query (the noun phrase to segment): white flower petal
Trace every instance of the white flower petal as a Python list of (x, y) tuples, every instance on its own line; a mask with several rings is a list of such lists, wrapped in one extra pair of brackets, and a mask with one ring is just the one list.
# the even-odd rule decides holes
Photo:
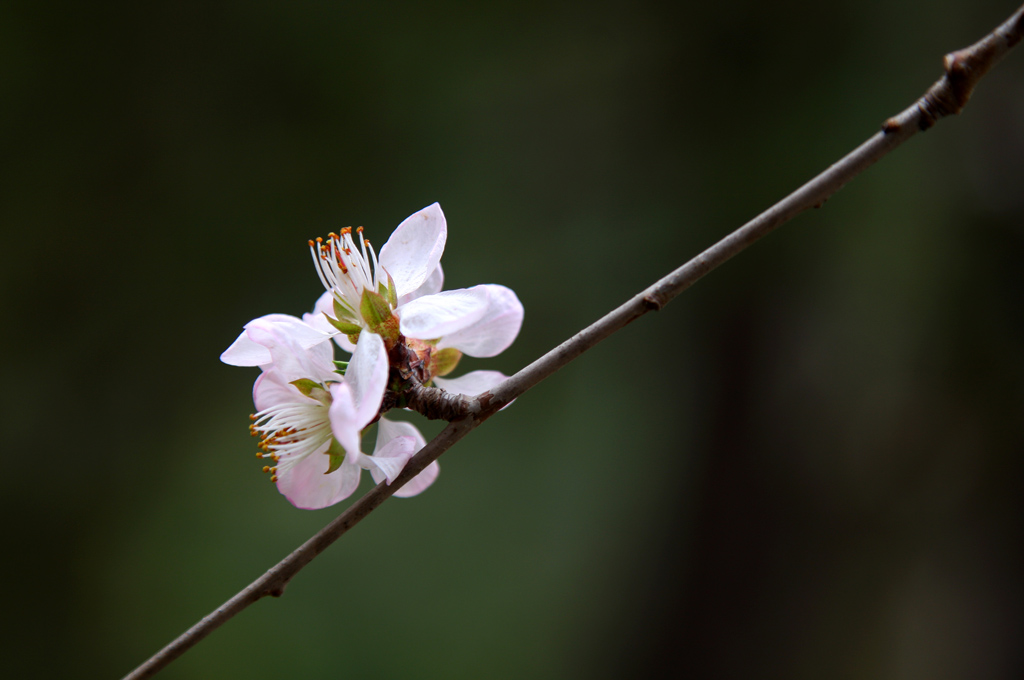
[(355, 351), (355, 344), (350, 342), (348, 338), (327, 321), (326, 314), (334, 318), (333, 296), (330, 291), (326, 291), (316, 302), (313, 313), (303, 313), (302, 321), (307, 325), (332, 337), (339, 347), (350, 354)]
[[(398, 437), (412, 437), (416, 443), (412, 452), (416, 453), (426, 445), (425, 439), (416, 427), (410, 423), (399, 421), (391, 421), (382, 417), (378, 423), (377, 445), (374, 452), (375, 458), (388, 442)], [(409, 497), (417, 495), (433, 484), (439, 474), (439, 462), (434, 461), (415, 477), (394, 493), (395, 497)]]
[[(308, 325), (298, 318), (290, 315), (280, 314), (270, 314), (253, 320), (247, 323), (243, 332), (220, 357), (224, 363), (237, 366), (265, 366), (273, 361), (270, 350), (271, 345), (281, 344), (278, 337), (286, 336), (297, 346), (302, 349), (308, 349), (325, 342), (331, 336)], [(259, 329), (272, 332), (269, 336), (265, 333), (259, 333)], [(257, 329), (257, 336), (253, 336), (253, 329)]]
[(346, 456), (346, 463), (357, 465), (361, 464), (361, 432), (366, 424), (362, 421), (353, 397), (351, 386), (347, 381), (330, 385), (332, 401), (328, 414), (333, 435), (345, 452)]
[(442, 267), (439, 263), (437, 267), (431, 274), (422, 285), (413, 292), (403, 295), (398, 298), (398, 306), (401, 306), (412, 300), (428, 295), (432, 295), (440, 292), (443, 287), (444, 276)]
[(301, 318), (287, 314), (267, 314), (254, 319), (245, 326), (245, 331), (219, 356), (222, 363), (232, 366), (254, 366), (265, 367), (274, 362), (272, 348), (281, 345), (289, 345), (292, 352), (301, 352), (325, 343), (331, 336), (308, 326), (302, 322)]
[(478, 286), (474, 288), (452, 290), (418, 298), (397, 309), (400, 321), (400, 331), (407, 337), (426, 340), (436, 339), (469, 327), (481, 319), (488, 309), (488, 296), (487, 291)]
[(447, 234), (446, 221), (439, 204), (435, 203), (405, 219), (395, 230), (379, 252), (379, 263), (391, 276), (395, 283), (399, 295), (407, 294), (419, 288), (436, 269), (443, 253)]
[(381, 450), (375, 452), (373, 456), (364, 457), (373, 464), (369, 469), (374, 480), (377, 484), (386, 479), (389, 485), (394, 481), (404, 468), (409, 459), (414, 455), (417, 449), (417, 443), (413, 437), (403, 436), (391, 439)]
[(280, 405), (295, 402), (305, 398), (295, 387), (282, 380), (280, 375), (273, 371), (261, 373), (254, 382), (253, 393), (253, 399), (256, 410), (261, 411)]
[(346, 453), (346, 462), (367, 467), (360, 447), (362, 430), (375, 418), (380, 408), (385, 391), (389, 365), (383, 341), (378, 335), (364, 331), (342, 382), (331, 384), (332, 402), (328, 413), (333, 434)]
[(364, 427), (376, 416), (381, 404), (385, 391), (389, 369), (389, 363), (383, 340), (380, 336), (363, 330), (345, 374), (344, 382), (350, 386), (360, 422), (360, 428)]
[(404, 498), (415, 496), (421, 493), (434, 483), (439, 474), (439, 465), (437, 461), (433, 461), (419, 474), (404, 485), (393, 494), (395, 497)]
[(268, 349), (250, 339), (246, 331), (243, 331), (238, 337), (220, 356), (220, 360), (226, 364), (241, 367), (266, 365), (271, 363), (272, 358)]
[(477, 370), (456, 378), (434, 378), (434, 383), (440, 388), (450, 392), (466, 395), (472, 397), (476, 396), (491, 389), (507, 378), (502, 372), (486, 370)]
[(303, 323), (319, 331), (332, 336), (339, 333), (327, 320), (324, 314), (327, 313), (334, 317), (333, 306), (333, 294), (329, 291), (325, 291), (316, 302), (312, 313), (304, 313), (302, 317)]
[(311, 454), (284, 469), (279, 469), (277, 485), (279, 491), (295, 506), (301, 509), (318, 509), (330, 506), (350, 496), (358, 487), (361, 471), (358, 466), (345, 462), (336, 470), (329, 474), (325, 474), (329, 467), (329, 457), (324, 454), (325, 450)]
[(411, 437), (416, 441), (416, 451), (426, 445), (426, 440), (416, 427), (410, 423), (402, 421), (393, 421), (383, 417), (378, 422), (378, 428), (377, 439), (374, 454), (375, 456), (394, 438), (405, 436)]
[[(334, 372), (333, 357), (333, 349), (328, 336), (315, 331), (301, 322), (297, 325), (262, 319), (257, 319), (248, 324), (246, 332), (251, 340), (267, 349), (271, 356), (272, 362), (260, 366), (265, 371), (273, 370), (281, 374), (286, 382), (298, 379), (310, 379), (320, 382), (338, 377)], [(318, 342), (311, 346), (306, 346), (313, 338)]]
[(483, 284), (469, 290), (482, 290), (486, 292), (486, 310), (482, 316), (472, 324), (443, 336), (438, 344), (439, 348), (452, 347), (470, 356), (477, 357), (493, 357), (508, 348), (516, 338), (522, 326), (524, 311), (522, 304), (512, 290), (504, 286), (493, 284)]

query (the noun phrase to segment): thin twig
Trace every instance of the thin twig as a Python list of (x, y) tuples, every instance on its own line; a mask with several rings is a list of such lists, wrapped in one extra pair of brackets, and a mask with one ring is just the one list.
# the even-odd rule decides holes
[(883, 129), (836, 163), (771, 208), (498, 385), (494, 390), (465, 401), (465, 411), (411, 459), (399, 477), (389, 486), (383, 482), (368, 492), (318, 533), (267, 572), (126, 676), (126, 680), (138, 680), (152, 676), (232, 617), (264, 596), (280, 596), (294, 575), (407, 482), (496, 411), (627, 324), (650, 311), (660, 309), (716, 267), (805, 210), (820, 206), (845, 184), (919, 131), (926, 130), (943, 117), (961, 112), (978, 81), (1024, 36), (1024, 6), (980, 42), (945, 56), (945, 73), (914, 105), (884, 123)]

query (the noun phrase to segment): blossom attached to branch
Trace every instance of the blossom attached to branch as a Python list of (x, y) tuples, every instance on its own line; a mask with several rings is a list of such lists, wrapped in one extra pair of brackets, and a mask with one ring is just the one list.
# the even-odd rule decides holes
[[(317, 270), (326, 292), (318, 301), (314, 313), (303, 318), (311, 326), (326, 333), (333, 333), (342, 347), (351, 350), (364, 329), (382, 336), (389, 352), (402, 343), (414, 354), (406, 372), (421, 383), (428, 383), (453, 371), (463, 354), (476, 357), (493, 357), (508, 348), (517, 336), (523, 321), (523, 307), (513, 291), (502, 285), (484, 284), (465, 289), (441, 291), (444, 279), (440, 261), (447, 238), (446, 218), (437, 202), (408, 217), (396, 228), (377, 256), (368, 240), (362, 238), (362, 228), (356, 229), (357, 245), (350, 229), (310, 243)], [(492, 386), (505, 377), (495, 378), (495, 371), (484, 371), (478, 376), (466, 375), (465, 387)], [(439, 386), (460, 390), (458, 382), (442, 381)]]
[[(312, 312), (300, 318), (276, 313), (252, 320), (220, 358), (227, 364), (262, 368), (253, 390), (257, 410), (250, 430), (260, 438), (260, 456), (274, 463), (263, 468), (290, 502), (301, 508), (322, 508), (348, 497), (358, 486), (361, 470), (368, 469), (376, 482), (393, 482), (425, 441), (414, 425), (382, 419), (382, 412), (399, 406), (424, 406), (421, 412), (435, 418), (423, 395), (431, 393), (431, 384), (457, 394), (475, 397), (505, 379), (498, 371), (474, 371), (457, 378), (446, 378), (463, 356), (492, 357), (508, 347), (520, 331), (524, 308), (511, 290), (495, 283), (442, 292), (444, 275), (440, 263), (447, 236), (446, 219), (436, 203), (402, 221), (377, 255), (360, 229), (349, 228), (310, 243), (319, 278), (326, 289)], [(417, 495), (432, 484), (440, 471), (435, 461), (396, 493), (401, 496)], [(362, 453), (361, 437), (374, 422), (379, 426), (373, 454)], [(350, 362), (334, 362), (332, 338), (352, 355)]]
[[(376, 419), (384, 394), (387, 371), (386, 356), (382, 365), (383, 343), (379, 337), (368, 333), (350, 361), (344, 378), (337, 372), (328, 336), (323, 336), (320, 343), (306, 349), (302, 343), (313, 337), (286, 315), (271, 315), (251, 321), (241, 337), (221, 356), (225, 361), (242, 360), (261, 361), (263, 371), (254, 384), (253, 397), (257, 409), (250, 430), (260, 440), (258, 456), (272, 463), (264, 467), (283, 495), (296, 507), (311, 509), (326, 507), (347, 498), (357, 489), (362, 469), (369, 469), (375, 477), (392, 479), (423, 443), (422, 435), (381, 431), (373, 456), (361, 453), (361, 433)], [(424, 473), (416, 486), (422, 492), (437, 476), (436, 470)]]

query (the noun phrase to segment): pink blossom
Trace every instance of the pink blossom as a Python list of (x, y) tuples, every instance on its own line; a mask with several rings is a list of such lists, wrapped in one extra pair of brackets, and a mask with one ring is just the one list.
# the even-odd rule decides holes
[[(250, 321), (243, 336), (268, 354), (269, 361), (264, 361), (252, 392), (257, 411), (252, 417), (251, 433), (260, 438), (260, 456), (274, 463), (265, 467), (281, 493), (296, 507), (307, 509), (323, 508), (347, 498), (357, 489), (362, 469), (369, 469), (377, 481), (393, 481), (410, 457), (425, 444), (422, 436), (405, 428), (398, 431), (381, 425), (373, 455), (362, 454), (360, 441), (363, 430), (377, 417), (385, 391), (388, 366), (381, 338), (367, 332), (349, 364), (344, 378), (334, 369), (332, 345), (326, 341), (305, 349), (302, 343), (309, 336), (284, 315), (273, 315)], [(411, 496), (427, 488), (437, 476), (437, 468), (429, 468), (408, 483), (398, 495)], [(251, 347), (246, 351), (258, 355)]]
[[(343, 349), (351, 351), (364, 328), (382, 335), (388, 350), (402, 337), (419, 341), (416, 348), (428, 365), (440, 371), (442, 366), (428, 357), (446, 349), (443, 372), (431, 371), (431, 378), (442, 376), (454, 368), (462, 354), (477, 357), (494, 357), (511, 345), (520, 330), (524, 316), (522, 305), (512, 289), (496, 284), (483, 284), (465, 289), (442, 291), (444, 277), (440, 261), (447, 238), (446, 219), (439, 205), (434, 203), (404, 220), (394, 231), (377, 256), (359, 228), (360, 245), (355, 243), (350, 229), (311, 246), (320, 279), (327, 290), (316, 303), (314, 314), (302, 317), (310, 327), (334, 336)], [(494, 371), (485, 371), (463, 384), (493, 384)], [(446, 388), (457, 389), (458, 384), (448, 380)], [(375, 303), (367, 313), (369, 299)]]
[[(379, 258), (359, 227), (354, 234), (350, 227), (310, 244), (317, 272), (326, 290), (310, 313), (301, 318), (275, 313), (251, 321), (220, 358), (227, 364), (262, 368), (253, 390), (256, 407), (251, 432), (260, 438), (260, 456), (275, 463), (264, 468), (288, 500), (298, 507), (311, 509), (329, 506), (354, 493), (362, 470), (369, 470), (375, 481), (392, 483), (425, 441), (414, 425), (379, 417), (392, 368), (414, 370), (418, 379), (450, 391), (473, 396), (488, 390), (506, 377), (497, 371), (474, 371), (457, 378), (447, 378), (463, 354), (478, 357), (493, 357), (508, 347), (521, 329), (524, 309), (513, 291), (501, 285), (484, 284), (465, 289), (442, 291), (444, 276), (440, 263), (447, 237), (446, 219), (436, 202), (402, 221), (381, 249)], [(432, 484), (440, 471), (435, 461), (394, 495), (414, 496)], [(379, 427), (373, 454), (362, 453), (361, 436), (376, 421)], [(334, 363), (332, 338), (353, 356), (342, 372)]]

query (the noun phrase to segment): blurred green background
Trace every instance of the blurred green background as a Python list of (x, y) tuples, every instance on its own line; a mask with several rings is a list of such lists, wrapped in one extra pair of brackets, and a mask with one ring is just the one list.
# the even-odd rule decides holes
[[(217, 357), (253, 316), (307, 311), (321, 291), (305, 241), (347, 225), (365, 225), (378, 248), (403, 217), (436, 200), (448, 215), (447, 288), (499, 282), (516, 289), (527, 311), (520, 339), (501, 357), (462, 364), (513, 372), (765, 208), (875, 132), (939, 76), (941, 55), (976, 40), (1013, 11), (1014, 2), (841, 1), (832, 3), (302, 3), (194, 2), (4, 3), (0, 8), (0, 188), (4, 467), (4, 677), (120, 677), (267, 569), (341, 510), (294, 510), (259, 471), (247, 429), (255, 371), (222, 366)], [(664, 310), (637, 322), (538, 387), (443, 457), (439, 482), (420, 498), (392, 500), (303, 571), (281, 599), (258, 602), (164, 671), (163, 678), (753, 678), (1012, 678), (1024, 671), (1021, 462), (1024, 433), (1024, 52), (1020, 47), (983, 82), (966, 112), (915, 139), (827, 202), (727, 264)]]

